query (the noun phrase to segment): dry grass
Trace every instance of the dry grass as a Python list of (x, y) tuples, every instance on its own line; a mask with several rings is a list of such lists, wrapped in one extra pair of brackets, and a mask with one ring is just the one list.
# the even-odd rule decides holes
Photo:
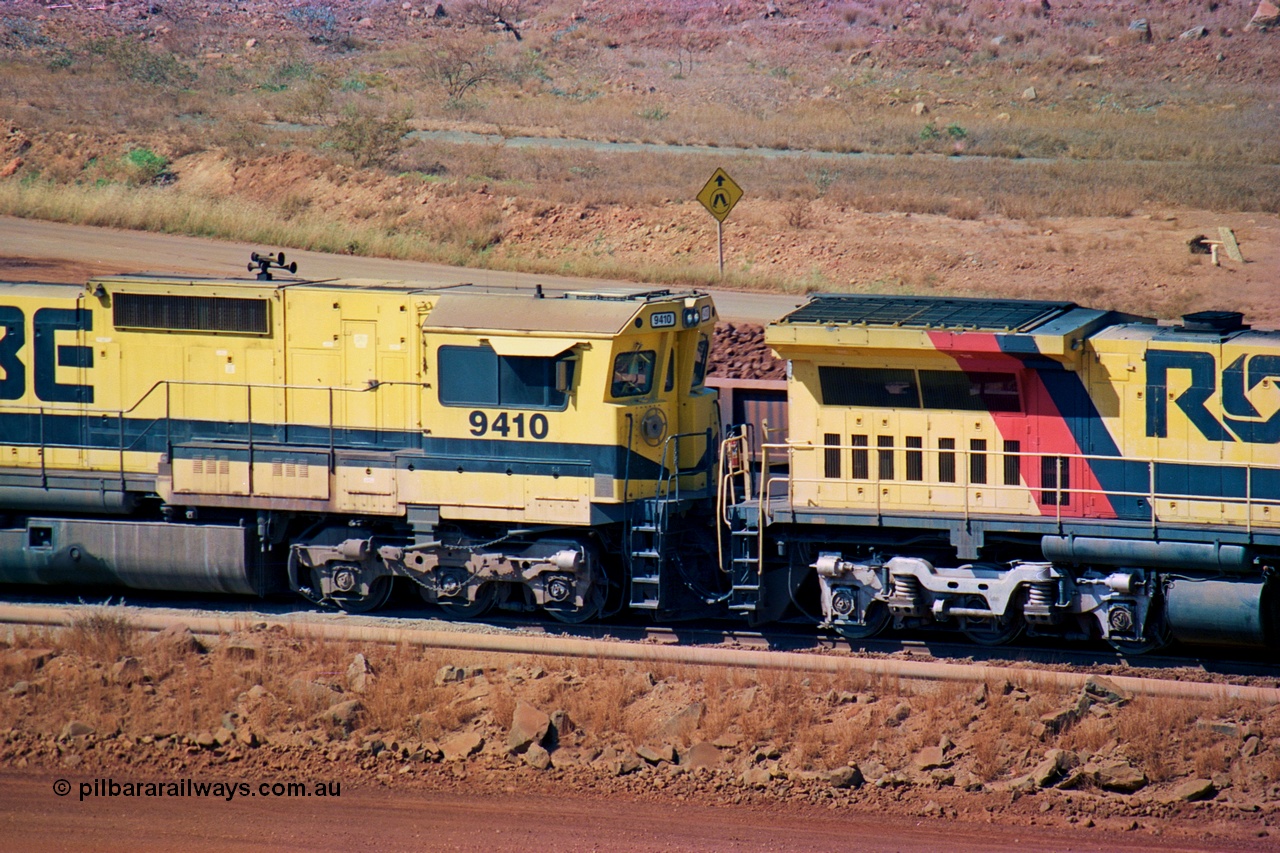
[(88, 659), (109, 664), (130, 653), (136, 644), (136, 629), (125, 616), (106, 606), (90, 610), (85, 616), (77, 618), (69, 627), (64, 642), (68, 651)]
[[(786, 770), (821, 770), (874, 759), (896, 773), (912, 776), (915, 753), (947, 737), (955, 774), (994, 784), (1027, 773), (1050, 747), (1073, 750), (1086, 760), (1124, 754), (1158, 784), (1186, 777), (1229, 773), (1241, 789), (1280, 778), (1280, 755), (1265, 750), (1242, 771), (1239, 736), (1221, 734), (1204, 723), (1222, 720), (1263, 732), (1275, 723), (1275, 711), (1233, 701), (1177, 702), (1139, 698), (1104, 717), (1089, 715), (1065, 733), (1041, 742), (1034, 731), (1042, 714), (1071, 704), (1076, 696), (1044, 687), (1028, 687), (1024, 693), (991, 683), (981, 701), (971, 685), (901, 683), (851, 672), (829, 675), (783, 671), (541, 658), (496, 658), (403, 647), (358, 645), (278, 632), (246, 631), (203, 654), (175, 637), (139, 635), (126, 621), (104, 609), (62, 631), (15, 633), (7, 645), (14, 649), (53, 648), (58, 653), (40, 669), (5, 662), (5, 678), (32, 680), (38, 700), (0, 697), (0, 729), (55, 733), (72, 718), (90, 724), (103, 736), (170, 738), (216, 731), (230, 712), (270, 742), (361, 743), (375, 736), (388, 742), (439, 741), (461, 730), (479, 731), (501, 744), (518, 700), (547, 711), (566, 710), (575, 727), (574, 743), (598, 750), (613, 746), (672, 743), (680, 748), (726, 736), (740, 745), (728, 753), (738, 773), (759, 749), (777, 749)], [(364, 707), (356, 732), (322, 720), (325, 708), (353, 697)], [(357, 697), (348, 690), (347, 670), (357, 650), (365, 655), (375, 677), (370, 689)], [(481, 666), (484, 676), (437, 685), (436, 676), (444, 666)], [(142, 674), (122, 682), (111, 667), (134, 655)], [(701, 719), (671, 726), (672, 717), (695, 703), (705, 706)]]
[[(463, 94), (422, 71), (439, 46), (419, 40), (343, 41), (338, 31), (319, 33), (345, 50), (322, 50), (310, 40), (327, 22), (288, 16), (270, 51), (247, 51), (235, 61), (195, 59), (220, 40), (243, 44), (240, 32), (203, 31), (187, 21), (145, 50), (126, 50), (125, 39), (48, 35), (39, 21), (14, 17), (5, 33), (13, 43), (0, 62), (0, 115), (37, 144), (25, 150), (20, 179), (0, 182), (0, 211), (14, 215), (233, 238), (272, 245), (534, 271), (698, 284), (717, 281), (713, 266), (682, 257), (621, 260), (600, 249), (550, 257), (506, 240), (512, 224), (491, 202), (445, 216), (391, 199), (330, 204), (338, 186), (407, 178), (453, 200), (482, 190), (551, 205), (653, 207), (684, 197), (729, 156), (749, 195), (745, 204), (771, 208), (773, 227), (820, 230), (823, 209), (802, 200), (820, 198), (829, 209), (935, 214), (965, 221), (996, 215), (1029, 221), (1056, 216), (1123, 216), (1154, 204), (1220, 211), (1280, 211), (1280, 150), (1267, 83), (1249, 83), (1250, 67), (1192, 86), (1148, 62), (1133, 80), (1113, 73), (1132, 48), (1103, 44), (1111, 35), (1127, 36), (1127, 17), (1101, 4), (1085, 4), (1044, 17), (1036, 4), (988, 3), (854, 4), (805, 12), (829, 27), (824, 50), (785, 40), (718, 40), (716, 24), (692, 23), (684, 41), (670, 35), (675, 19), (636, 25), (624, 39), (592, 16), (553, 36), (536, 27), (521, 47), (483, 31), (449, 31), (497, 71)], [(198, 150), (218, 149), (240, 167), (294, 151), (311, 151), (337, 178), (277, 193), (241, 185), (228, 197), (182, 192), (184, 177), (165, 189), (119, 186), (148, 182), (119, 159), (141, 146), (173, 161)], [(330, 132), (346, 113), (395, 116), (410, 106), (421, 128), (458, 128), (496, 135), (497, 141), (475, 145), (417, 139), (383, 168), (351, 169)], [(784, 149), (790, 156), (598, 151), (508, 144), (516, 136)], [(1241, 2), (1151, 10), (1152, 25), (1162, 37), (1201, 22), (1217, 34), (1246, 12)], [(733, 272), (749, 286), (805, 287), (755, 269)], [(922, 59), (911, 45), (925, 35), (938, 49)], [(1034, 102), (1020, 98), (1030, 80), (1040, 94)], [(74, 141), (51, 144), (48, 134), (76, 134)]]

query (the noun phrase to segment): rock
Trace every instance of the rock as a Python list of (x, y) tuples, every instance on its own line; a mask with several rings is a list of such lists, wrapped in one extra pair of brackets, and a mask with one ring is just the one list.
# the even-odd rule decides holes
[(166, 646), (182, 654), (205, 654), (208, 648), (195, 635), (188, 626), (178, 623), (170, 625), (156, 635), (152, 644), (159, 646)]
[(259, 701), (268, 695), (268, 690), (260, 684), (252, 686), (247, 693), (248, 698), (255, 701)]
[(375, 678), (373, 671), (363, 654), (357, 653), (346, 671), (346, 677), (348, 689), (357, 694), (365, 694), (372, 688)]
[(562, 737), (573, 732), (577, 728), (566, 710), (558, 709), (550, 714), (550, 729), (549, 734), (553, 742), (557, 741)]
[(1232, 737), (1237, 738), (1241, 736), (1241, 730), (1239, 725), (1233, 722), (1220, 720), (1216, 721), (1197, 720), (1197, 727), (1209, 729), (1212, 733), (1228, 737)]
[(1034, 87), (1029, 87), (1024, 89), (1021, 96), (1022, 100), (1027, 101), (1035, 101), (1039, 95)]
[(529, 745), (522, 758), (526, 764), (536, 770), (543, 771), (549, 769), (552, 764), (550, 753), (539, 744), (535, 743)]
[(213, 733), (213, 738), (218, 746), (225, 746), (235, 742), (235, 735), (234, 731), (224, 726)]
[(935, 786), (941, 787), (954, 785), (955, 781), (955, 775), (950, 769), (940, 768), (930, 772), (929, 779)]
[(861, 787), (864, 782), (864, 778), (859, 768), (852, 766), (842, 766), (822, 774), (822, 779), (834, 788), (840, 789)]
[(235, 740), (245, 747), (253, 748), (260, 745), (259, 739), (254, 731), (248, 727), (240, 727), (235, 730)]
[(1280, 28), (1280, 7), (1268, 0), (1261, 0), (1252, 18), (1246, 26), (1245, 30), (1256, 29), (1262, 31), (1272, 28)]
[(460, 682), (466, 679), (466, 675), (465, 670), (452, 665), (445, 665), (438, 670), (435, 679), (436, 686), (442, 686), (446, 684)]
[(922, 749), (916, 755), (913, 762), (918, 770), (925, 771), (950, 766), (951, 762), (945, 758), (942, 748), (936, 746)]
[(1103, 676), (1090, 676), (1086, 681), (1082, 692), (1091, 699), (1114, 705), (1123, 705), (1132, 700), (1132, 694), (1118, 686), (1114, 681)]
[(1146, 18), (1139, 18), (1130, 22), (1127, 29), (1132, 33), (1136, 34), (1140, 41), (1149, 42), (1152, 40), (1152, 35), (1149, 22)]
[(713, 744), (704, 741), (695, 744), (680, 757), (680, 766), (693, 769), (699, 767), (711, 769), (718, 767), (722, 764), (722, 757), (719, 749)]
[(1094, 774), (1094, 781), (1101, 789), (1121, 793), (1133, 793), (1142, 788), (1149, 782), (1142, 771), (1125, 762), (1118, 761), (1105, 763), (1097, 768)]
[(59, 738), (63, 740), (88, 736), (95, 733), (94, 727), (88, 724), (78, 720), (72, 720), (67, 723), (61, 731)]
[(40, 669), (51, 659), (55, 657), (57, 653), (51, 649), (38, 648), (36, 649), (13, 649), (5, 653), (4, 658), (5, 663), (17, 669), (28, 669), (36, 670)]
[(256, 659), (261, 652), (261, 647), (256, 644), (244, 641), (232, 641), (223, 646), (224, 653), (229, 657), (235, 660), (246, 661), (251, 661)]
[(1007, 790), (1015, 800), (1021, 796), (1033, 794), (1037, 790), (1035, 781), (1029, 776), (1025, 776), (1016, 779), (1009, 783)]
[(210, 732), (204, 731), (197, 734), (194, 738), (194, 744), (199, 747), (205, 749), (212, 749), (218, 745), (217, 738)]
[(111, 680), (118, 684), (131, 685), (143, 679), (142, 665), (137, 658), (130, 656), (125, 656), (112, 665), (110, 672)]
[(516, 705), (513, 714), (511, 727), (508, 739), (508, 747), (511, 753), (522, 753), (534, 744), (540, 744), (548, 734), (551, 723), (549, 716), (525, 701), (519, 700)]
[(18, 697), (27, 695), (31, 690), (31, 686), (28, 681), (21, 680), (14, 683), (8, 691), (10, 696)]
[(672, 739), (684, 737), (695, 731), (699, 725), (705, 712), (704, 703), (694, 702), (670, 717), (663, 724), (661, 730), (663, 736)]
[(1066, 772), (1073, 769), (1079, 765), (1079, 759), (1077, 754), (1056, 749), (1047, 752), (1043, 761), (1031, 772), (1030, 777), (1039, 788), (1046, 788), (1061, 780)]
[(245, 41), (245, 46), (244, 44), (246, 50), (251, 50), (257, 46), (258, 40), (255, 38), (250, 38)]
[(484, 738), (476, 732), (463, 732), (446, 739), (440, 743), (440, 749), (446, 761), (455, 761), (464, 759), (478, 753), (484, 745)]
[(13, 157), (4, 167), (0, 168), (0, 178), (5, 178), (10, 177), (16, 173), (19, 168), (23, 165), (23, 161), (21, 157)]
[(1179, 36), (1179, 40), (1188, 41), (1202, 39), (1207, 37), (1209, 33), (1206, 27), (1202, 26), (1197, 26), (1183, 32)]
[(1212, 780), (1199, 778), (1184, 781), (1173, 788), (1160, 798), (1162, 802), (1169, 804), (1179, 802), (1194, 802), (1213, 798), (1217, 793), (1217, 788)]
[(911, 713), (911, 706), (907, 703), (903, 702), (898, 704), (889, 715), (884, 724), (890, 726), (895, 726), (899, 725), (907, 719)]
[(1256, 755), (1260, 752), (1261, 746), (1261, 739), (1255, 735), (1251, 735), (1245, 739), (1244, 743), (1240, 747), (1239, 753), (1242, 758), (1248, 758)]
[(720, 749), (736, 749), (741, 745), (742, 741), (741, 736), (735, 733), (724, 733), (717, 737), (712, 741), (712, 745)]
[(320, 713), (317, 718), (323, 722), (327, 722), (349, 728), (354, 726), (359, 716), (364, 710), (363, 705), (359, 699), (352, 699), (336, 703)]
[(332, 688), (323, 683), (301, 679), (293, 679), (288, 686), (288, 693), (294, 699), (300, 701), (310, 701), (329, 705), (337, 694)]
[(630, 753), (619, 758), (612, 762), (611, 766), (613, 775), (618, 776), (628, 775), (638, 771), (644, 766), (645, 762), (634, 753)]
[(1076, 706), (1046, 714), (1041, 716), (1039, 722), (1043, 729), (1044, 734), (1057, 734), (1063, 732), (1079, 719), (1079, 714)]
[(651, 764), (656, 764), (662, 761), (666, 761), (669, 763), (675, 763), (676, 757), (676, 753), (674, 747), (669, 744), (666, 744), (656, 747), (648, 745), (642, 745), (635, 750), (636, 754)]
[(761, 788), (767, 786), (773, 777), (771, 772), (767, 768), (761, 767), (751, 767), (744, 771), (740, 780), (744, 786)]
[(433, 762), (443, 760), (443, 752), (435, 742), (426, 742), (418, 744), (415, 748), (410, 750), (410, 760), (422, 762)]
[(913, 116), (922, 116), (927, 114), (929, 110), (926, 104), (918, 101), (913, 104), (912, 109)]
[(888, 775), (888, 768), (881, 762), (873, 758), (860, 763), (859, 767), (865, 779), (874, 782), (881, 780)]

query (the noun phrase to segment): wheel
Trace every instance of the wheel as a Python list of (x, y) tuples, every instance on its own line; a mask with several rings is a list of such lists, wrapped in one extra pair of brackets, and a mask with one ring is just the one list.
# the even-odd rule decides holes
[(477, 619), (486, 614), (498, 600), (499, 587), (496, 583), (485, 583), (477, 588), (474, 600), (470, 601), (459, 598), (432, 599), (426, 587), (419, 587), (424, 600), (437, 605), (444, 619), (452, 621), (465, 621)]
[[(1026, 625), (1020, 613), (1013, 613), (994, 619), (980, 619), (965, 616), (961, 633), (976, 644), (984, 646), (999, 646), (1013, 641), (1021, 635)], [(978, 598), (965, 603), (967, 607), (981, 608), (986, 607), (986, 600)]]
[(589, 595), (582, 608), (570, 610), (562, 610), (543, 608), (546, 612), (558, 621), (567, 624), (579, 624), (591, 620), (600, 614), (604, 599), (604, 591), (601, 583), (597, 582), (593, 585)]
[(370, 585), (369, 594), (358, 598), (344, 599), (335, 598), (331, 600), (345, 613), (358, 614), (371, 612), (384, 606), (390, 598), (393, 590), (393, 578), (389, 576), (382, 576), (374, 580)]
[(1149, 636), (1142, 640), (1126, 640), (1109, 638), (1107, 641), (1110, 646), (1122, 655), (1131, 656), (1143, 655), (1163, 648), (1169, 644), (1171, 637), (1166, 625), (1162, 621), (1158, 624), (1148, 625), (1148, 632)]
[(1021, 617), (1013, 616), (995, 620), (975, 620), (968, 622), (961, 632), (974, 643), (984, 646), (997, 646), (1007, 644), (1018, 638), (1026, 627)]
[(843, 637), (852, 641), (857, 641), (871, 638), (882, 632), (890, 622), (891, 615), (886, 605), (880, 601), (873, 601), (866, 609), (863, 625), (847, 624), (838, 624), (833, 627)]

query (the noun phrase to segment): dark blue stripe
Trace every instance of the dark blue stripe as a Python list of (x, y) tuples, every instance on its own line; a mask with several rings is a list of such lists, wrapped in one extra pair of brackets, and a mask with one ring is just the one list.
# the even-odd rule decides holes
[[(660, 472), (658, 464), (625, 447), (531, 440), (520, 441), (422, 436), (419, 432), (354, 429), (335, 429), (332, 434), (333, 448), (343, 451), (395, 452), (398, 466), (420, 470), (458, 470), (469, 472), (557, 476), (587, 476), (605, 474), (619, 479), (646, 480), (656, 478)], [(200, 447), (176, 447), (201, 442), (226, 443), (217, 449), (220, 456), (238, 450), (238, 461), (247, 461), (248, 426), (244, 423), (129, 418), (95, 415), (4, 413), (0, 415), (0, 440), (7, 444), (64, 446), (116, 451), (122, 446), (132, 452), (173, 453), (182, 459), (200, 455)], [(291, 449), (323, 448), (327, 452), (332, 437), (326, 427), (253, 424), (252, 439), (264, 454), (287, 453)], [(700, 463), (705, 467), (708, 457), (705, 453)]]
[(1156, 468), (1156, 488), (1158, 492), (1170, 495), (1181, 495), (1212, 498), (1216, 497), (1242, 499), (1248, 496), (1260, 500), (1280, 500), (1280, 471), (1274, 470), (1255, 469), (1252, 473), (1252, 483), (1245, 468), (1187, 463), (1157, 463)]
[(1118, 496), (1117, 492), (1146, 493), (1150, 487), (1148, 468), (1144, 462), (1125, 459), (1105, 425), (1079, 374), (1065, 370), (1062, 364), (1043, 358), (1029, 358), (1025, 360), (1027, 368), (1034, 369), (1083, 454), (1115, 458), (1089, 460), (1090, 469), (1119, 519), (1146, 520), (1151, 518), (1151, 507), (1145, 498)]

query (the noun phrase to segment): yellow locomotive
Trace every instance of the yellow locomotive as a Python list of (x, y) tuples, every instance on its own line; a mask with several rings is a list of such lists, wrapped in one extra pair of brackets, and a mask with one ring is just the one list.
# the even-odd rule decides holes
[[(743, 465), (726, 473), (722, 513), (728, 523), (735, 609), (767, 622), (807, 596), (822, 622), (858, 639), (888, 626), (950, 628), (983, 643), (1005, 643), (1023, 630), (1064, 637), (1100, 636), (1122, 650), (1144, 651), (1170, 639), (1274, 646), (1280, 615), (1280, 333), (1251, 330), (1237, 313), (1202, 311), (1175, 325), (1058, 302), (894, 296), (818, 295), (767, 328), (766, 342), (788, 362), (789, 436), (766, 436), (760, 477)], [(746, 432), (729, 440), (727, 459), (746, 458)]]
[[(983, 644), (1005, 643), (1025, 631), (1069, 639), (1099, 636), (1124, 651), (1146, 651), (1174, 639), (1274, 647), (1280, 613), (1280, 333), (1250, 330), (1238, 314), (1202, 312), (1175, 326), (1062, 302), (820, 294), (768, 327), (765, 341), (789, 363), (784, 396), (750, 381), (718, 398), (706, 375), (716, 308), (702, 292), (555, 291), (270, 278), (284, 259), (256, 258), (258, 281), (121, 275), (75, 285), (0, 284), (0, 582), (86, 584), (251, 594), (292, 589), (312, 601), (361, 612), (385, 604), (398, 582), (454, 618), (473, 618), (496, 606), (577, 621), (623, 607), (669, 617), (741, 615), (755, 624), (797, 617), (860, 639), (892, 626), (953, 629)], [(790, 432), (733, 424), (722, 444), (718, 402), (738, 421), (740, 409), (785, 417)]]
[(658, 611), (677, 609), (689, 583), (669, 577), (685, 517), (709, 513), (719, 430), (714, 393), (703, 385), (715, 308), (698, 292), (554, 292), (271, 279), (284, 259), (256, 258), (258, 281), (128, 276), (93, 279), (88, 285), (0, 284), (0, 580), (24, 583), (113, 583), (132, 587), (262, 594), (289, 585), (310, 599), (360, 611), (381, 605), (399, 577), (457, 617), (477, 616), (493, 605), (544, 609), (562, 619), (579, 620), (601, 611), (611, 587), (633, 607)]

